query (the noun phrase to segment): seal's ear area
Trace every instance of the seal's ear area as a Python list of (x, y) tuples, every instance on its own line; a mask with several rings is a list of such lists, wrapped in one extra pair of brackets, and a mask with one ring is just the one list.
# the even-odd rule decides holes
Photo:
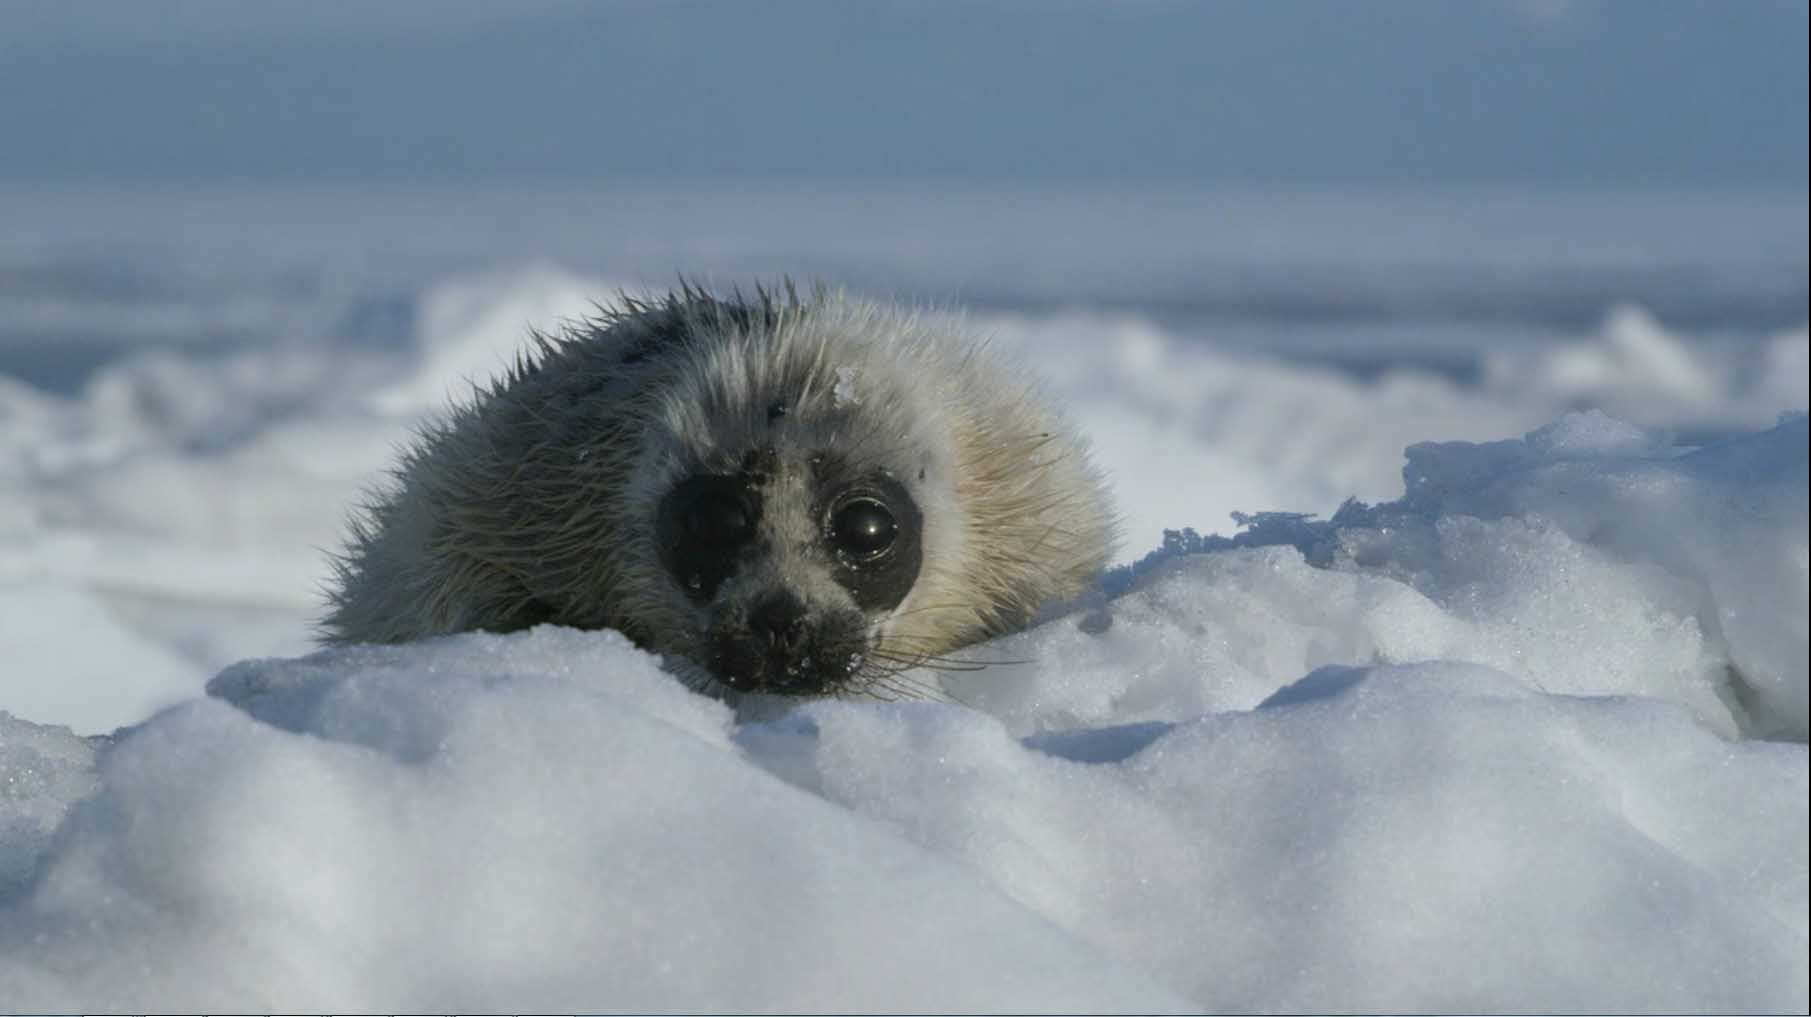
[[(1051, 596), (1071, 594), (1106, 557), (1110, 532), (1103, 493), (1082, 449), (1020, 371), (993, 367), (977, 342), (950, 319), (790, 286), (725, 296), (688, 284), (658, 299), (624, 298), (552, 336), (537, 335), (515, 368), (420, 434), (394, 471), (394, 481), (355, 519), (349, 548), (338, 561), (325, 630), (329, 642), (400, 641), (467, 629), (508, 631), (543, 622), (622, 631), (650, 650), (687, 662), (674, 670), (715, 693), (751, 688), (803, 695), (915, 689), (901, 670), (1012, 626)], [(766, 448), (775, 462), (750, 465), (746, 454)], [(802, 621), (781, 587), (806, 608)]]

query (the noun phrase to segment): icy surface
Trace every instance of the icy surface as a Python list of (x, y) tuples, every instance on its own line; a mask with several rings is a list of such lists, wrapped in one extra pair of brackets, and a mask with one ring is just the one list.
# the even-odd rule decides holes
[(549, 630), (307, 655), (324, 560), (346, 511), (421, 417), (510, 357), (526, 328), (587, 310), (617, 287), (544, 267), (445, 279), (414, 299), (412, 342), (393, 347), (336, 339), (117, 360), (62, 396), (0, 376), (0, 993), (15, 1010), (203, 1009), (1560, 1010), (1804, 1010), (1807, 1006), (1807, 341), (1803, 328), (1730, 345), (1677, 333), (1635, 307), (1611, 311), (1594, 335), (1492, 349), (1471, 381), (1400, 369), (1369, 377), (1202, 342), (1144, 316), (1084, 309), (973, 316), (1004, 356), (1023, 358), (1092, 439), (1128, 522), (1119, 567), (1091, 594), (1031, 630), (969, 651), (988, 669), (942, 676), (951, 703), (834, 702), (744, 715), (686, 692), (616, 634)]
[[(1148, 975), (1064, 934), (962, 865), (764, 774), (730, 744), (728, 710), (684, 691), (618, 636), (545, 630), (518, 637), (464, 636), (408, 650), (356, 650), (296, 662), (242, 665), (220, 676), (214, 690), (240, 704), (201, 699), (158, 715), (99, 756), (100, 792), (76, 809), (30, 892), (0, 914), (0, 994), (14, 1007), (123, 1009), (136, 999), (176, 1008), (447, 1008), (802, 1009), (1173, 1009), (1185, 1004)], [(6, 846), (11, 867), (43, 841), (32, 827)]]
[[(29, 1007), (111, 1009), (149, 998), (180, 1008), (446, 1008), (619, 1006), (680, 1009), (1789, 1010), (1807, 1005), (1807, 762), (1804, 744), (1736, 737), (1756, 732), (1804, 738), (1806, 419), (1683, 455), (1603, 415), (1576, 415), (1515, 441), (1412, 449), (1403, 500), (1345, 509), (1329, 522), (1268, 516), (1236, 540), (1177, 537), (1169, 550), (1108, 578), (1095, 604), (974, 652), (1025, 661), (945, 679), (958, 704), (824, 702), (738, 722), (725, 705), (690, 694), (617, 634), (548, 629), (236, 664), (209, 683), (212, 698), (176, 705), (92, 751), (69, 733), (0, 717), (7, 794), (0, 802), (0, 994)], [(1683, 538), (1715, 530), (1717, 543), (1700, 553)]]
[(93, 766), (94, 750), (90, 742), (61, 727), (34, 725), (0, 710), (0, 901), (26, 884), (33, 873), (36, 860), (46, 851), (51, 837), (72, 804), (92, 794), (98, 784)]
[(1581, 1009), (1790, 1010), (1805, 1005), (1807, 781), (1803, 746), (1720, 739), (1679, 708), (1654, 699), (1552, 696), (1493, 669), (1454, 663), (1322, 669), (1277, 689), (1259, 708), (1142, 725), (1065, 729), (1018, 741), (996, 718), (955, 705), (823, 703), (736, 728), (727, 709), (686, 692), (617, 636), (548, 629), (237, 666), (212, 683), (215, 696), (163, 712), (101, 752), (93, 771), (65, 734), (24, 728), (63, 751), (59, 766), (27, 757), (68, 784), (100, 783), (45, 850), (46, 791), (7, 801), (5, 868), (40, 870), (0, 913), (0, 994), (19, 1007), (111, 1009), (149, 998), (175, 1008), (611, 1006), (692, 1009)]
[(1107, 579), (1109, 589), (1134, 584), (1134, 594), (1095, 609), (1084, 624), (1067, 633), (1034, 632), (1000, 639), (990, 649), (1002, 662), (1049, 654), (1065, 661), (1064, 680), (1051, 684), (1038, 664), (1000, 663), (973, 679), (950, 680), (965, 699), (1008, 719), (1016, 729), (1188, 715), (1192, 711), (1250, 708), (1290, 675), (1331, 663), (1460, 660), (1496, 667), (1548, 692), (1588, 695), (1646, 695), (1676, 701), (1718, 732), (1805, 740), (1807, 732), (1807, 423), (1801, 414), (1766, 432), (1687, 452), (1665, 447), (1641, 430), (1593, 412), (1568, 416), (1517, 441), (1422, 444), (1408, 450), (1406, 497), (1373, 507), (1352, 502), (1325, 523), (1287, 515), (1260, 516), (1234, 540), (1176, 533), (1170, 547)]

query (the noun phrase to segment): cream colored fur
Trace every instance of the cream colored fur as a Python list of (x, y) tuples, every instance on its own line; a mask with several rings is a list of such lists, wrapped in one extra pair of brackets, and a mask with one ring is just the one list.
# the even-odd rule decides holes
[[(974, 339), (917, 313), (821, 291), (801, 297), (790, 289), (722, 303), (690, 288), (656, 303), (633, 302), (599, 319), (572, 324), (558, 337), (539, 336), (510, 372), (424, 432), (404, 455), (391, 484), (354, 520), (322, 629), (332, 642), (394, 642), (467, 629), (512, 630), (543, 621), (620, 629), (640, 644), (684, 662), (676, 670), (696, 685), (710, 685), (695, 657), (709, 612), (690, 602), (656, 556), (653, 522), (658, 501), (679, 479), (697, 472), (730, 473), (753, 447), (775, 448), (779, 462), (765, 533), (777, 551), (747, 583), (783, 579), (810, 604), (851, 603), (805, 550), (817, 533), (801, 483), (811, 457), (827, 451), (893, 475), (916, 499), (924, 520), (922, 567), (913, 589), (895, 609), (870, 619), (869, 639), (878, 660), (922, 660), (1024, 624), (1045, 601), (1073, 596), (1106, 564), (1113, 534), (1107, 498), (1080, 442), (1041, 401), (1023, 374), (993, 365)], [(736, 577), (718, 599), (738, 597)]]

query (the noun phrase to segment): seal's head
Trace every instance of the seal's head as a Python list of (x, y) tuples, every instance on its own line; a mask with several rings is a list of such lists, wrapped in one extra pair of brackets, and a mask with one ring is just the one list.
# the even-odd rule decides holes
[[(403, 484), (356, 533), (328, 627), (335, 639), (388, 639), (468, 628), (511, 629), (542, 621), (621, 629), (697, 687), (720, 693), (910, 695), (909, 667), (938, 660), (955, 647), (1024, 623), (1044, 600), (1074, 595), (1107, 558), (1111, 529), (1104, 493), (1082, 450), (1021, 380), (990, 367), (952, 327), (891, 308), (825, 294), (719, 299), (689, 290), (542, 338), (534, 355), (415, 449), (399, 472)], [(401, 583), (430, 593), (426, 613), (381, 596)]]
[(690, 608), (674, 631), (685, 633), (684, 642), (667, 648), (704, 665), (714, 677), (736, 690), (815, 694), (838, 691), (854, 680), (911, 660), (915, 653), (908, 626), (899, 625), (900, 608), (915, 590), (924, 562), (925, 518), (909, 485), (898, 478), (911, 465), (871, 444), (865, 451), (840, 432), (796, 422), (809, 413), (774, 403), (769, 431), (746, 450), (732, 445), (720, 456), (687, 456), (688, 465), (652, 508), (654, 547), (660, 564)]

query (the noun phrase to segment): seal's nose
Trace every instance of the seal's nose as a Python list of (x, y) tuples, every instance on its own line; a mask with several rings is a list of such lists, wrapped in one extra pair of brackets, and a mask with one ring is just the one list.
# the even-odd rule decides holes
[(764, 692), (798, 696), (822, 695), (846, 684), (859, 665), (864, 644), (862, 615), (852, 611), (810, 611), (797, 593), (782, 590), (765, 593), (739, 622), (713, 628), (709, 654), (713, 672), (730, 688), (743, 692)]
[(789, 592), (781, 592), (770, 596), (761, 602), (751, 611), (748, 624), (751, 632), (771, 658), (791, 659), (800, 648), (805, 633), (806, 607), (797, 596)]

